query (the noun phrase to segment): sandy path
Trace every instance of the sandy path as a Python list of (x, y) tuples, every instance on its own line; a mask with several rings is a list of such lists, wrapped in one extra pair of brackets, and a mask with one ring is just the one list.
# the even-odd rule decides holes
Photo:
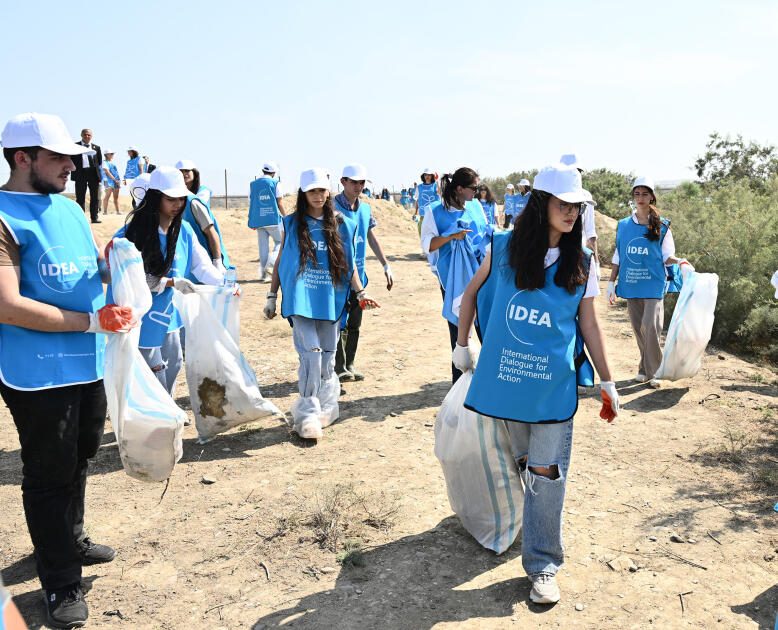
[[(724, 427), (751, 427), (778, 394), (770, 373), (725, 353), (711, 350), (698, 377), (655, 391), (629, 383), (638, 357), (624, 309), (598, 304), (622, 398), (623, 415), (611, 426), (598, 419), (598, 395), (586, 394), (579, 407), (565, 515), (567, 562), (559, 576), (564, 599), (554, 608), (531, 606), (517, 545), (500, 557), (481, 549), (461, 528), (449, 508), (441, 471), (433, 452), (433, 421), (450, 379), (448, 340), (437, 284), (418, 254), (416, 231), (399, 210), (378, 210), (379, 235), (390, 258), (397, 283), (390, 295), (379, 281), (382, 272), (375, 258), (369, 258), (370, 292), (384, 307), (365, 316), (357, 364), (370, 376), (361, 384), (348, 383), (341, 404), (342, 418), (314, 448), (302, 443), (273, 418), (223, 436), (203, 447), (196, 443), (194, 426), (186, 429), (184, 455), (160, 504), (163, 486), (134, 482), (123, 473), (109, 423), (89, 480), (87, 518), (90, 535), (115, 546), (120, 554), (114, 563), (85, 569), (92, 627), (161, 628), (275, 628), (387, 628), (410, 629), (543, 627), (618, 628), (675, 627), (772, 628), (778, 597), (775, 562), (765, 560), (778, 546), (772, 502), (751, 493), (747, 476), (704, 455), (721, 442)], [(218, 214), (245, 289), (242, 304), (242, 348), (258, 374), (263, 393), (287, 412), (296, 392), (296, 360), (288, 324), (261, 318), (267, 285), (256, 282), (256, 241), (245, 225), (245, 210)], [(12, 421), (4, 406), (0, 411), (0, 497), (5, 513), (0, 525), (0, 561), (4, 577), (31, 628), (41, 627), (42, 605), (21, 503), (19, 447)], [(377, 503), (400, 506), (400, 516), (388, 531), (353, 523), (365, 550), (363, 568), (340, 568), (333, 552), (319, 547), (308, 524), (289, 522), (302, 514), (299, 502), (326, 494), (335, 482), (348, 482)], [(640, 567), (636, 572), (611, 570), (605, 561), (624, 554)], [(107, 237), (119, 226), (119, 217), (109, 216), (98, 232)], [(183, 371), (177, 389), (179, 404), (189, 409)], [(695, 544), (670, 543), (670, 531), (695, 540)], [(666, 550), (708, 569), (697, 568), (669, 556)], [(199, 483), (205, 473), (218, 479), (212, 486)]]

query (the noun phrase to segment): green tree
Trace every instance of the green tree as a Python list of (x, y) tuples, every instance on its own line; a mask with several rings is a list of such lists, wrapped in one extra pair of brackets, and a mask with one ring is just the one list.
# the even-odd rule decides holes
[(629, 215), (628, 203), (631, 198), (631, 188), (634, 175), (611, 171), (605, 168), (600, 168), (583, 172), (583, 187), (591, 193), (593, 198), (597, 203), (596, 210), (612, 218), (622, 218)]
[(739, 134), (734, 140), (728, 135), (724, 138), (717, 133), (711, 133), (706, 148), (706, 152), (695, 161), (694, 167), (701, 182), (717, 187), (741, 180), (749, 180), (751, 187), (763, 189), (766, 182), (771, 176), (778, 174), (778, 154), (775, 145), (762, 146), (752, 141), (747, 144)]

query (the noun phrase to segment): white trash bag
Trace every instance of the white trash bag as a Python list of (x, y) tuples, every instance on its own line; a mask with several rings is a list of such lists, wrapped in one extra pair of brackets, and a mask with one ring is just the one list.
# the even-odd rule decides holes
[[(182, 436), (187, 413), (180, 409), (151, 371), (138, 349), (140, 326), (126, 333), (108, 335), (105, 359), (104, 384), (110, 416), (123, 465), (127, 474), (135, 479), (160, 482), (169, 478), (175, 465), (182, 456)], [(113, 241), (110, 257), (113, 296), (116, 304), (131, 307), (137, 318), (141, 318), (151, 306), (152, 301), (140, 253), (129, 240), (122, 238)]]
[(699, 370), (704, 353), (711, 336), (718, 290), (718, 274), (690, 272), (684, 280), (666, 337), (663, 361), (653, 378), (672, 381), (695, 376)]
[(185, 295), (176, 291), (173, 298), (174, 304), (180, 313), (186, 330), (186, 352), (185, 365), (191, 405), (193, 410), (200, 442), (204, 443), (230, 428), (271, 415), (283, 415), (273, 403), (263, 398), (260, 392), (255, 373), (239, 349), (238, 345), (216, 315), (205, 294), (200, 294), (201, 286), (197, 285), (197, 292)]
[(236, 287), (217, 286), (205, 285), (197, 285), (197, 291), (207, 299), (213, 310), (216, 317), (227, 330), (238, 347), (240, 343), (239, 338), (239, 316), (240, 296), (235, 294)]
[(464, 403), (473, 374), (468, 371), (461, 376), (446, 396), (437, 415), (435, 425), (435, 454), (442, 466), (450, 504), (465, 528), (481, 545), (500, 554), (508, 550), (521, 529), (524, 495), (511, 448), (509, 433), (504, 421), (481, 415), (465, 408)]

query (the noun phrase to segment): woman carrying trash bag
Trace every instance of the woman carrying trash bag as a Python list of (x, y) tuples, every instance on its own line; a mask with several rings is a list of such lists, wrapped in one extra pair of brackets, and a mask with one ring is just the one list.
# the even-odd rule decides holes
[[(478, 174), (472, 168), (460, 167), (452, 175), (446, 174), (441, 178), (442, 200), (428, 206), (421, 229), (421, 242), (423, 254), (432, 255), (431, 264), (434, 260), (435, 272), (439, 280), (444, 302), (443, 315), (448, 324), (451, 348), (455, 347), (457, 336), (457, 314), (451, 307), (458, 299), (475, 273), (485, 254), (486, 238), (488, 228), (482, 207), (474, 198), (479, 182)], [(462, 373), (452, 362), (452, 383), (456, 382)], [(462, 241), (465, 247), (453, 246), (454, 241)], [(462, 275), (463, 270), (467, 271), (469, 266), (470, 271)], [(459, 262), (467, 263), (460, 266)], [(461, 260), (463, 254), (466, 260)]]
[[(526, 488), (523, 516), (522, 563), (532, 585), (530, 600), (544, 605), (558, 601), (560, 594), (555, 577), (564, 559), (561, 527), (565, 488), (570, 462), (574, 416), (578, 407), (575, 349), (577, 321), (601, 381), (603, 406), (600, 416), (610, 421), (618, 415), (618, 396), (610, 372), (603, 339), (592, 300), (599, 293), (589, 251), (582, 248), (580, 217), (587, 194), (582, 188), (578, 170), (559, 164), (543, 168), (534, 179), (534, 190), (513, 231), (493, 234), (492, 248), (462, 297), (457, 343), (452, 360), (460, 371), (475, 369), (464, 407), (496, 421), (507, 420), (513, 453)], [(477, 306), (484, 339), (477, 366), (468, 346)]]
[(338, 404), (340, 385), (335, 369), (335, 354), (340, 333), (340, 320), (345, 308), (351, 285), (362, 310), (368, 310), (380, 306), (364, 293), (355, 262), (355, 238), (357, 226), (351, 219), (335, 211), (331, 197), (329, 175), (325, 169), (315, 168), (301, 172), (295, 212), (283, 218), (284, 239), (275, 264), (264, 313), (268, 319), (275, 317), (278, 287), (283, 291), (282, 317), (287, 318), (293, 328), (293, 342), (299, 356), (298, 383), (300, 396), (291, 407), (294, 430), (301, 438), (316, 439), (322, 437), (322, 429), (336, 421), (339, 415)]
[[(151, 308), (143, 317), (140, 331), (139, 350), (154, 374), (172, 396), (176, 378), (182, 366), (183, 360), (180, 338), (181, 319), (172, 302), (173, 289), (186, 293), (195, 293), (195, 285), (184, 277), (190, 272), (203, 284), (220, 285), (224, 276), (211, 264), (211, 258), (195, 238), (191, 227), (181, 218), (189, 193), (180, 170), (167, 166), (159, 166), (149, 176), (149, 185), (137, 207), (128, 217), (127, 224), (115, 234), (114, 238), (126, 237), (140, 252), (153, 298)], [(111, 240), (106, 249), (106, 260), (112, 244)], [(111, 290), (109, 286), (108, 293), (110, 299)]]
[[(695, 268), (685, 259), (678, 259), (675, 255), (675, 247), (669, 220), (660, 217), (656, 205), (655, 187), (653, 181), (646, 177), (639, 177), (633, 182), (632, 193), (634, 208), (632, 215), (619, 221), (616, 236), (616, 247), (612, 260), (612, 268), (607, 290), (607, 302), (613, 306), (617, 296), (627, 299), (628, 313), (640, 354), (638, 372), (634, 380), (641, 383), (648, 382), (650, 387), (659, 388), (660, 382), (653, 378), (662, 361), (660, 337), (664, 321), (663, 302), (667, 287), (666, 267), (678, 263), (683, 277)], [(613, 285), (618, 277), (618, 284)]]

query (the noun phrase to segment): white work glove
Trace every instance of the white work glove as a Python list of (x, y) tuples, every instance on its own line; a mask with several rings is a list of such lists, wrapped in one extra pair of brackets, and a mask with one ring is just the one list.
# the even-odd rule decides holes
[(226, 269), (221, 258), (216, 258), (218, 259), (212, 259), (212, 263), (215, 268), (223, 275), (226, 273)]
[(695, 271), (695, 267), (685, 259), (681, 259), (679, 262), (679, 266), (682, 279), (685, 282), (689, 274)]
[(463, 373), (469, 370), (474, 370), (475, 366), (475, 362), (469, 346), (462, 346), (457, 342), (452, 354), (452, 361), (455, 367)]
[(615, 304), (616, 296), (615, 285), (615, 281), (609, 281), (607, 286), (606, 293), (606, 297), (608, 302), (611, 306)]
[(265, 306), (263, 310), (263, 313), (267, 319), (271, 319), (276, 316), (276, 311), (277, 293), (268, 292), (266, 298), (267, 296), (267, 301)]
[(601, 382), (601, 394), (603, 405), (600, 412), (600, 417), (606, 420), (610, 423), (613, 419), (619, 415), (619, 397), (616, 388), (615, 383), (610, 381)]
[(384, 271), (387, 281), (387, 290), (391, 290), (393, 286), (394, 280), (393, 282), (393, 277), (390, 266), (388, 263), (384, 265)]
[(190, 294), (196, 292), (196, 288), (194, 283), (189, 280), (185, 278), (175, 277), (177, 278), (173, 278), (173, 288), (177, 290), (183, 294)]
[(601, 281), (601, 266), (599, 261), (595, 261), (595, 268), (596, 278), (598, 282)]

